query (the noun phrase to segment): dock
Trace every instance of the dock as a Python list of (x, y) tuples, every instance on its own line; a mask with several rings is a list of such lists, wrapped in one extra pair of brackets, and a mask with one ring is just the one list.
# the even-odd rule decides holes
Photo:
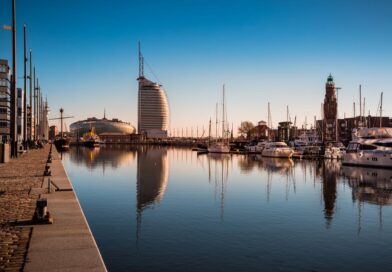
[[(49, 144), (44, 149), (32, 150), (6, 164), (0, 165), (0, 195), (1, 213), (0, 244), (0, 271), (107, 271), (100, 253), (75, 193), (57, 152), (53, 146), (52, 153), (52, 162), (47, 162), (49, 151)], [(32, 221), (37, 199), (47, 199), (47, 208), (53, 220), (52, 224), (39, 223)], [(45, 165), (50, 167), (51, 176), (44, 176)]]

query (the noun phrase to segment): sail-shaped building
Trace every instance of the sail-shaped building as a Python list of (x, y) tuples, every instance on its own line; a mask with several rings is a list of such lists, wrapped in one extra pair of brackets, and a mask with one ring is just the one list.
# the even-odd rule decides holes
[(167, 137), (167, 134), (169, 122), (169, 109), (168, 100), (165, 92), (161, 85), (145, 78), (144, 73), (144, 62), (139, 43), (139, 75), (138, 79), (139, 84), (138, 97), (138, 133), (143, 134), (148, 138), (163, 138)]

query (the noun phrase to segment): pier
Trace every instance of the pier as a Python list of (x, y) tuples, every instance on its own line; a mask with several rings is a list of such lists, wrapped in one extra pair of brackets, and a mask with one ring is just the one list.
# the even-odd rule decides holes
[[(52, 162), (47, 162), (50, 146), (46, 145), (43, 149), (32, 150), (16, 159), (11, 160), (8, 164), (0, 164), (0, 271), (56, 271), (61, 270), (84, 271), (106, 271), (106, 268), (75, 193), (56, 150), (52, 149)], [(47, 208), (53, 220), (51, 225), (32, 221), (36, 207), (37, 199), (47, 199)], [(50, 166), (51, 176), (44, 176), (45, 166)], [(48, 190), (49, 178), (51, 184)]]

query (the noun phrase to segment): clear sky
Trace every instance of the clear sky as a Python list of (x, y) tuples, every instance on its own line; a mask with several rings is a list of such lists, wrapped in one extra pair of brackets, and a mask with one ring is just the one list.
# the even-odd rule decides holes
[[(339, 96), (339, 115), (353, 116), (353, 101), (358, 104), (358, 85), (362, 84), (363, 94), (366, 98), (366, 110), (375, 115), (381, 91), (384, 91), (384, 115), (392, 115), (392, 1), (371, 0), (333, 1), (302, 0), (240, 1), (201, 1), (179, 0), (175, 1), (87, 0), (54, 1), (50, 0), (17, 0), (18, 41), (18, 77), (23, 75), (22, 54), (23, 22), (28, 25), (28, 47), (33, 49), (33, 60), (43, 91), (47, 96), (52, 110), (51, 117), (57, 116), (59, 107), (64, 107), (66, 114), (76, 116), (75, 120), (93, 116), (102, 117), (105, 107), (108, 118), (116, 117), (137, 125), (137, 41), (142, 41), (143, 53), (148, 64), (145, 72), (146, 76), (163, 84), (169, 98), (171, 111), (171, 128), (194, 127), (208, 126), (208, 120), (215, 115), (215, 103), (221, 100), (222, 83), (226, 83), (228, 121), (236, 127), (242, 120), (258, 121), (267, 119), (267, 102), (271, 103), (273, 124), (286, 119), (286, 108), (288, 104), (292, 120), (297, 116), (297, 125), (303, 125), (306, 116), (310, 124), (316, 114), (319, 119), (325, 90), (324, 84), (329, 73), (333, 75), (337, 86), (342, 87)], [(10, 58), (11, 46), (11, 32), (0, 30), (0, 58)], [(10, 24), (11, 0), (0, 0), (0, 25)], [(23, 85), (21, 78), (18, 86)]]

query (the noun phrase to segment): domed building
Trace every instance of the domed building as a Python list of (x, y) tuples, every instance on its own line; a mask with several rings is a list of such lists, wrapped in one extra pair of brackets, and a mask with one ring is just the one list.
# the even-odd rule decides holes
[(100, 119), (93, 117), (85, 120), (75, 122), (70, 125), (70, 129), (72, 134), (80, 137), (91, 129), (94, 129), (96, 134), (100, 135), (105, 133), (126, 134), (132, 134), (136, 133), (135, 127), (130, 124), (117, 119), (108, 119), (105, 117)]

